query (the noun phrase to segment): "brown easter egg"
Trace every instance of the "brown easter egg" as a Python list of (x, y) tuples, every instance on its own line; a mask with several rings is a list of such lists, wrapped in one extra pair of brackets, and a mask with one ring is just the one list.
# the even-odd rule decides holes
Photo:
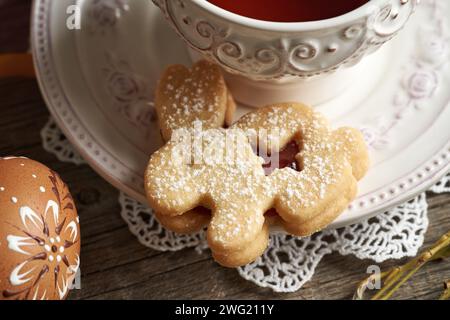
[(58, 174), (41, 164), (30, 159), (13, 157), (0, 158), (0, 299), (60, 300), (66, 298), (77, 274), (80, 262), (80, 235), (78, 215), (71, 195), (67, 187)]

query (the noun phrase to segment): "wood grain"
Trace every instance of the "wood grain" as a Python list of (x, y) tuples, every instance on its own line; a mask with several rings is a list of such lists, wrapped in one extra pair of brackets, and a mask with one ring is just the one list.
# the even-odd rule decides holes
[[(357, 284), (365, 275), (365, 269), (374, 262), (368, 261), (361, 261), (351, 256), (343, 257), (337, 254), (326, 256), (319, 265), (313, 279), (298, 292), (290, 294), (275, 294), (271, 290), (260, 288), (242, 279), (235, 270), (222, 268), (215, 264), (208, 253), (199, 254), (193, 249), (187, 249), (180, 252), (158, 252), (142, 246), (131, 234), (120, 216), (120, 209), (117, 201), (118, 191), (102, 179), (86, 165), (78, 166), (60, 162), (52, 155), (43, 150), (39, 133), (49, 116), (35, 81), (19, 79), (2, 79), (0, 85), (0, 155), (17, 155), (26, 156), (42, 162), (57, 171), (68, 184), (74, 196), (81, 220), (82, 240), (82, 289), (72, 292), (70, 299), (177, 299), (181, 298), (200, 299), (350, 299)], [(444, 280), (450, 279), (450, 266), (448, 261), (432, 263), (417, 274), (408, 284), (404, 286), (396, 297), (402, 299), (433, 299), (438, 297)], [(438, 195), (428, 194), (430, 225), (426, 238), (426, 246), (431, 244), (450, 228), (450, 195), (446, 194)], [(383, 270), (399, 262), (391, 261), (380, 265)]]
[[(351, 256), (344, 257), (337, 254), (326, 256), (319, 265), (313, 279), (297, 292), (290, 294), (277, 294), (268, 289), (260, 288), (241, 278), (236, 271), (220, 267), (214, 263), (208, 253), (198, 254), (193, 248), (173, 253), (162, 253), (143, 247), (131, 234), (120, 216), (120, 208), (117, 200), (118, 192), (86, 165), (78, 166), (58, 161), (56, 157), (46, 152), (41, 145), (40, 130), (45, 124), (49, 116), (35, 81), (15, 78), (0, 79), (0, 156), (12, 155), (29, 157), (45, 164), (57, 171), (69, 186), (76, 202), (81, 221), (82, 247), (81, 262), (81, 290), (72, 291), (69, 299), (285, 299), (350, 299), (358, 282), (365, 277), (365, 271), (373, 262), (359, 260)], [(30, 1), (0, 0), (0, 52), (24, 50), (25, 45)], [(450, 279), (450, 264), (446, 261), (432, 263), (422, 270), (409, 282), (403, 286), (395, 299), (436, 299), (442, 290), (442, 281)], [(426, 237), (425, 246), (429, 245), (450, 229), (450, 194), (436, 195), (428, 194), (430, 224)], [(398, 261), (388, 261), (379, 266), (384, 269), (399, 263)]]

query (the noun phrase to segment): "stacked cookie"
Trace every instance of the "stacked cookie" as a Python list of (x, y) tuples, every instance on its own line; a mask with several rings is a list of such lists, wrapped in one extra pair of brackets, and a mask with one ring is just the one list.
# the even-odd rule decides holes
[(218, 67), (206, 61), (200, 61), (190, 70), (182, 66), (170, 66), (162, 76), (157, 89), (155, 103), (162, 135), (167, 144), (151, 156), (145, 175), (145, 185), (148, 200), (158, 219), (167, 229), (180, 233), (191, 233), (207, 228), (208, 243), (217, 262), (228, 267), (236, 267), (252, 262), (263, 253), (268, 244), (270, 225), (278, 225), (292, 235), (307, 236), (324, 228), (340, 214), (356, 196), (358, 180), (362, 178), (368, 169), (368, 154), (361, 132), (351, 128), (342, 128), (332, 131), (324, 117), (310, 108), (300, 103), (283, 103), (257, 109), (231, 125), (235, 105)]

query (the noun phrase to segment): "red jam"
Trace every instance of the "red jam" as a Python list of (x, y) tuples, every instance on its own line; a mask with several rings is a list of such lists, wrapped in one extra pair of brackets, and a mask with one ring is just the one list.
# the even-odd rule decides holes
[[(302, 170), (298, 166), (295, 157), (300, 151), (298, 144), (294, 141), (289, 143), (276, 154), (274, 155), (269, 155), (265, 152), (263, 152), (254, 148), (255, 154), (256, 154), (264, 159), (263, 168), (265, 172), (265, 175), (269, 175), (276, 169), (282, 169), (288, 167), (298, 171)], [(278, 162), (276, 163), (272, 163), (272, 160)]]

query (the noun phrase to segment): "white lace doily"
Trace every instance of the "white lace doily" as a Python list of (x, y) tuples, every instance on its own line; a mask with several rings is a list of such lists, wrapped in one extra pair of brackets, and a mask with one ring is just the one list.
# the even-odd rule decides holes
[[(270, 240), (270, 245), (262, 257), (253, 263), (238, 269), (239, 275), (261, 287), (267, 287), (277, 292), (290, 292), (297, 291), (313, 276), (316, 267), (324, 256), (333, 252), (338, 252), (342, 255), (353, 255), (360, 259), (370, 259), (378, 263), (382, 262), (388, 259), (399, 259), (405, 257), (415, 256), (424, 241), (424, 235), (428, 226), (426, 193), (422, 193), (414, 199), (383, 214), (363, 222), (336, 230), (326, 230), (306, 238), (298, 238), (282, 234), (272, 234)], [(207, 247), (203, 232), (191, 235), (178, 235), (164, 229), (157, 221), (149, 208), (143, 205), (121, 192), (118, 200), (121, 206), (121, 215), (128, 225), (130, 230), (139, 240), (142, 244), (150, 248), (161, 251), (174, 251), (193, 247), (202, 253)], [(51, 117), (41, 133), (44, 148), (49, 152), (55, 154), (59, 160), (79, 164), (84, 163), (82, 158), (64, 136)], [(450, 173), (430, 189), (436, 193), (450, 192)]]

